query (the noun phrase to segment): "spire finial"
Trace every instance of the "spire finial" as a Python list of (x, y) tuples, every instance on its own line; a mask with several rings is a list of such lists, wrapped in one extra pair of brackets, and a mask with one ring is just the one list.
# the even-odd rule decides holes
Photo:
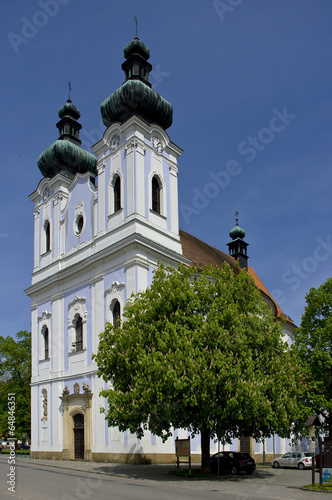
[(70, 102), (71, 98), (70, 94), (71, 90), (71, 85), (70, 81), (68, 81), (68, 85), (69, 93), (68, 99)]
[(138, 20), (137, 16), (134, 16), (134, 21), (136, 25), (136, 38), (138, 38)]
[(239, 217), (238, 219), (239, 212), (237, 211), (235, 212), (236, 220), (236, 225), (238, 225), (238, 223)]

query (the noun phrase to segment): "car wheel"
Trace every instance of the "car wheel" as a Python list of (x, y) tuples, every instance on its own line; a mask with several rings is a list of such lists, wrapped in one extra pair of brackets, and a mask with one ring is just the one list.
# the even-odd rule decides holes
[(231, 469), (231, 474), (233, 475), (237, 475), (238, 473), (237, 467), (235, 466), (234, 465)]
[(305, 467), (303, 463), (301, 462), (299, 463), (298, 464), (298, 469), (300, 470), (304, 470)]
[(280, 466), (279, 462), (275, 461), (274, 460), (272, 467), (275, 468), (279, 468)]

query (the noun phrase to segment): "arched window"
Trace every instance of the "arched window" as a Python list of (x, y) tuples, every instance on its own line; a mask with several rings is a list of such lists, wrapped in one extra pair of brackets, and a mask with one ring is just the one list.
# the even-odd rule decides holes
[(45, 237), (45, 252), (49, 252), (51, 250), (50, 239), (50, 224), (48, 220), (46, 220), (44, 225)]
[(116, 301), (113, 308), (113, 327), (116, 328), (119, 326), (118, 320), (120, 319), (120, 305), (119, 301)]
[(76, 346), (76, 351), (80, 351), (83, 350), (83, 324), (81, 316), (78, 316), (75, 327), (76, 335), (76, 340), (75, 338), (76, 343), (75, 348)]
[(44, 331), (44, 357), (45, 359), (49, 359), (49, 331), (47, 327), (46, 327)]
[(160, 192), (161, 190), (159, 181), (157, 177), (158, 176), (154, 176), (152, 180), (152, 210), (157, 213), (160, 214)]
[(121, 183), (120, 178), (121, 177), (117, 176), (114, 185), (114, 212), (116, 212), (120, 210), (121, 208)]

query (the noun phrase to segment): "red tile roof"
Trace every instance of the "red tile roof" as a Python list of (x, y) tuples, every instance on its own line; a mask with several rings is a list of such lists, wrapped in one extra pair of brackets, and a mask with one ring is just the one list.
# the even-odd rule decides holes
[[(191, 260), (191, 265), (193, 266), (197, 265), (202, 266), (208, 265), (221, 266), (226, 260), (236, 272), (237, 268), (235, 259), (231, 256), (195, 237), (181, 230), (179, 230), (183, 253), (184, 256)], [(293, 324), (291, 318), (284, 314), (280, 307), (273, 298), (260, 279), (257, 275), (252, 267), (248, 266), (248, 272), (253, 278), (256, 285), (275, 305), (277, 313), (277, 316), (283, 319), (292, 326)]]

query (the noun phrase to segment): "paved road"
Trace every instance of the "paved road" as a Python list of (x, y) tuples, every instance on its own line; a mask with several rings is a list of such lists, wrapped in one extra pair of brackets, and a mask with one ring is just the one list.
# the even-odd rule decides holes
[(295, 500), (327, 500), (329, 495), (322, 493), (315, 493), (299, 490), (300, 485), (311, 483), (311, 471), (277, 470), (270, 468), (260, 468), (251, 476), (239, 476), (226, 479), (205, 480), (195, 480), (181, 479), (167, 475), (172, 466), (132, 466), (112, 464), (101, 464), (82, 462), (55, 462), (24, 459), (16, 459), (16, 487), (15, 494), (7, 492), (6, 475), (9, 471), (8, 459), (4, 456), (0, 456), (0, 500), (7, 500), (11, 498), (17, 500), (113, 500), (148, 500), (152, 499), (165, 500), (173, 499), (182, 500), (220, 499), (225, 500)]

